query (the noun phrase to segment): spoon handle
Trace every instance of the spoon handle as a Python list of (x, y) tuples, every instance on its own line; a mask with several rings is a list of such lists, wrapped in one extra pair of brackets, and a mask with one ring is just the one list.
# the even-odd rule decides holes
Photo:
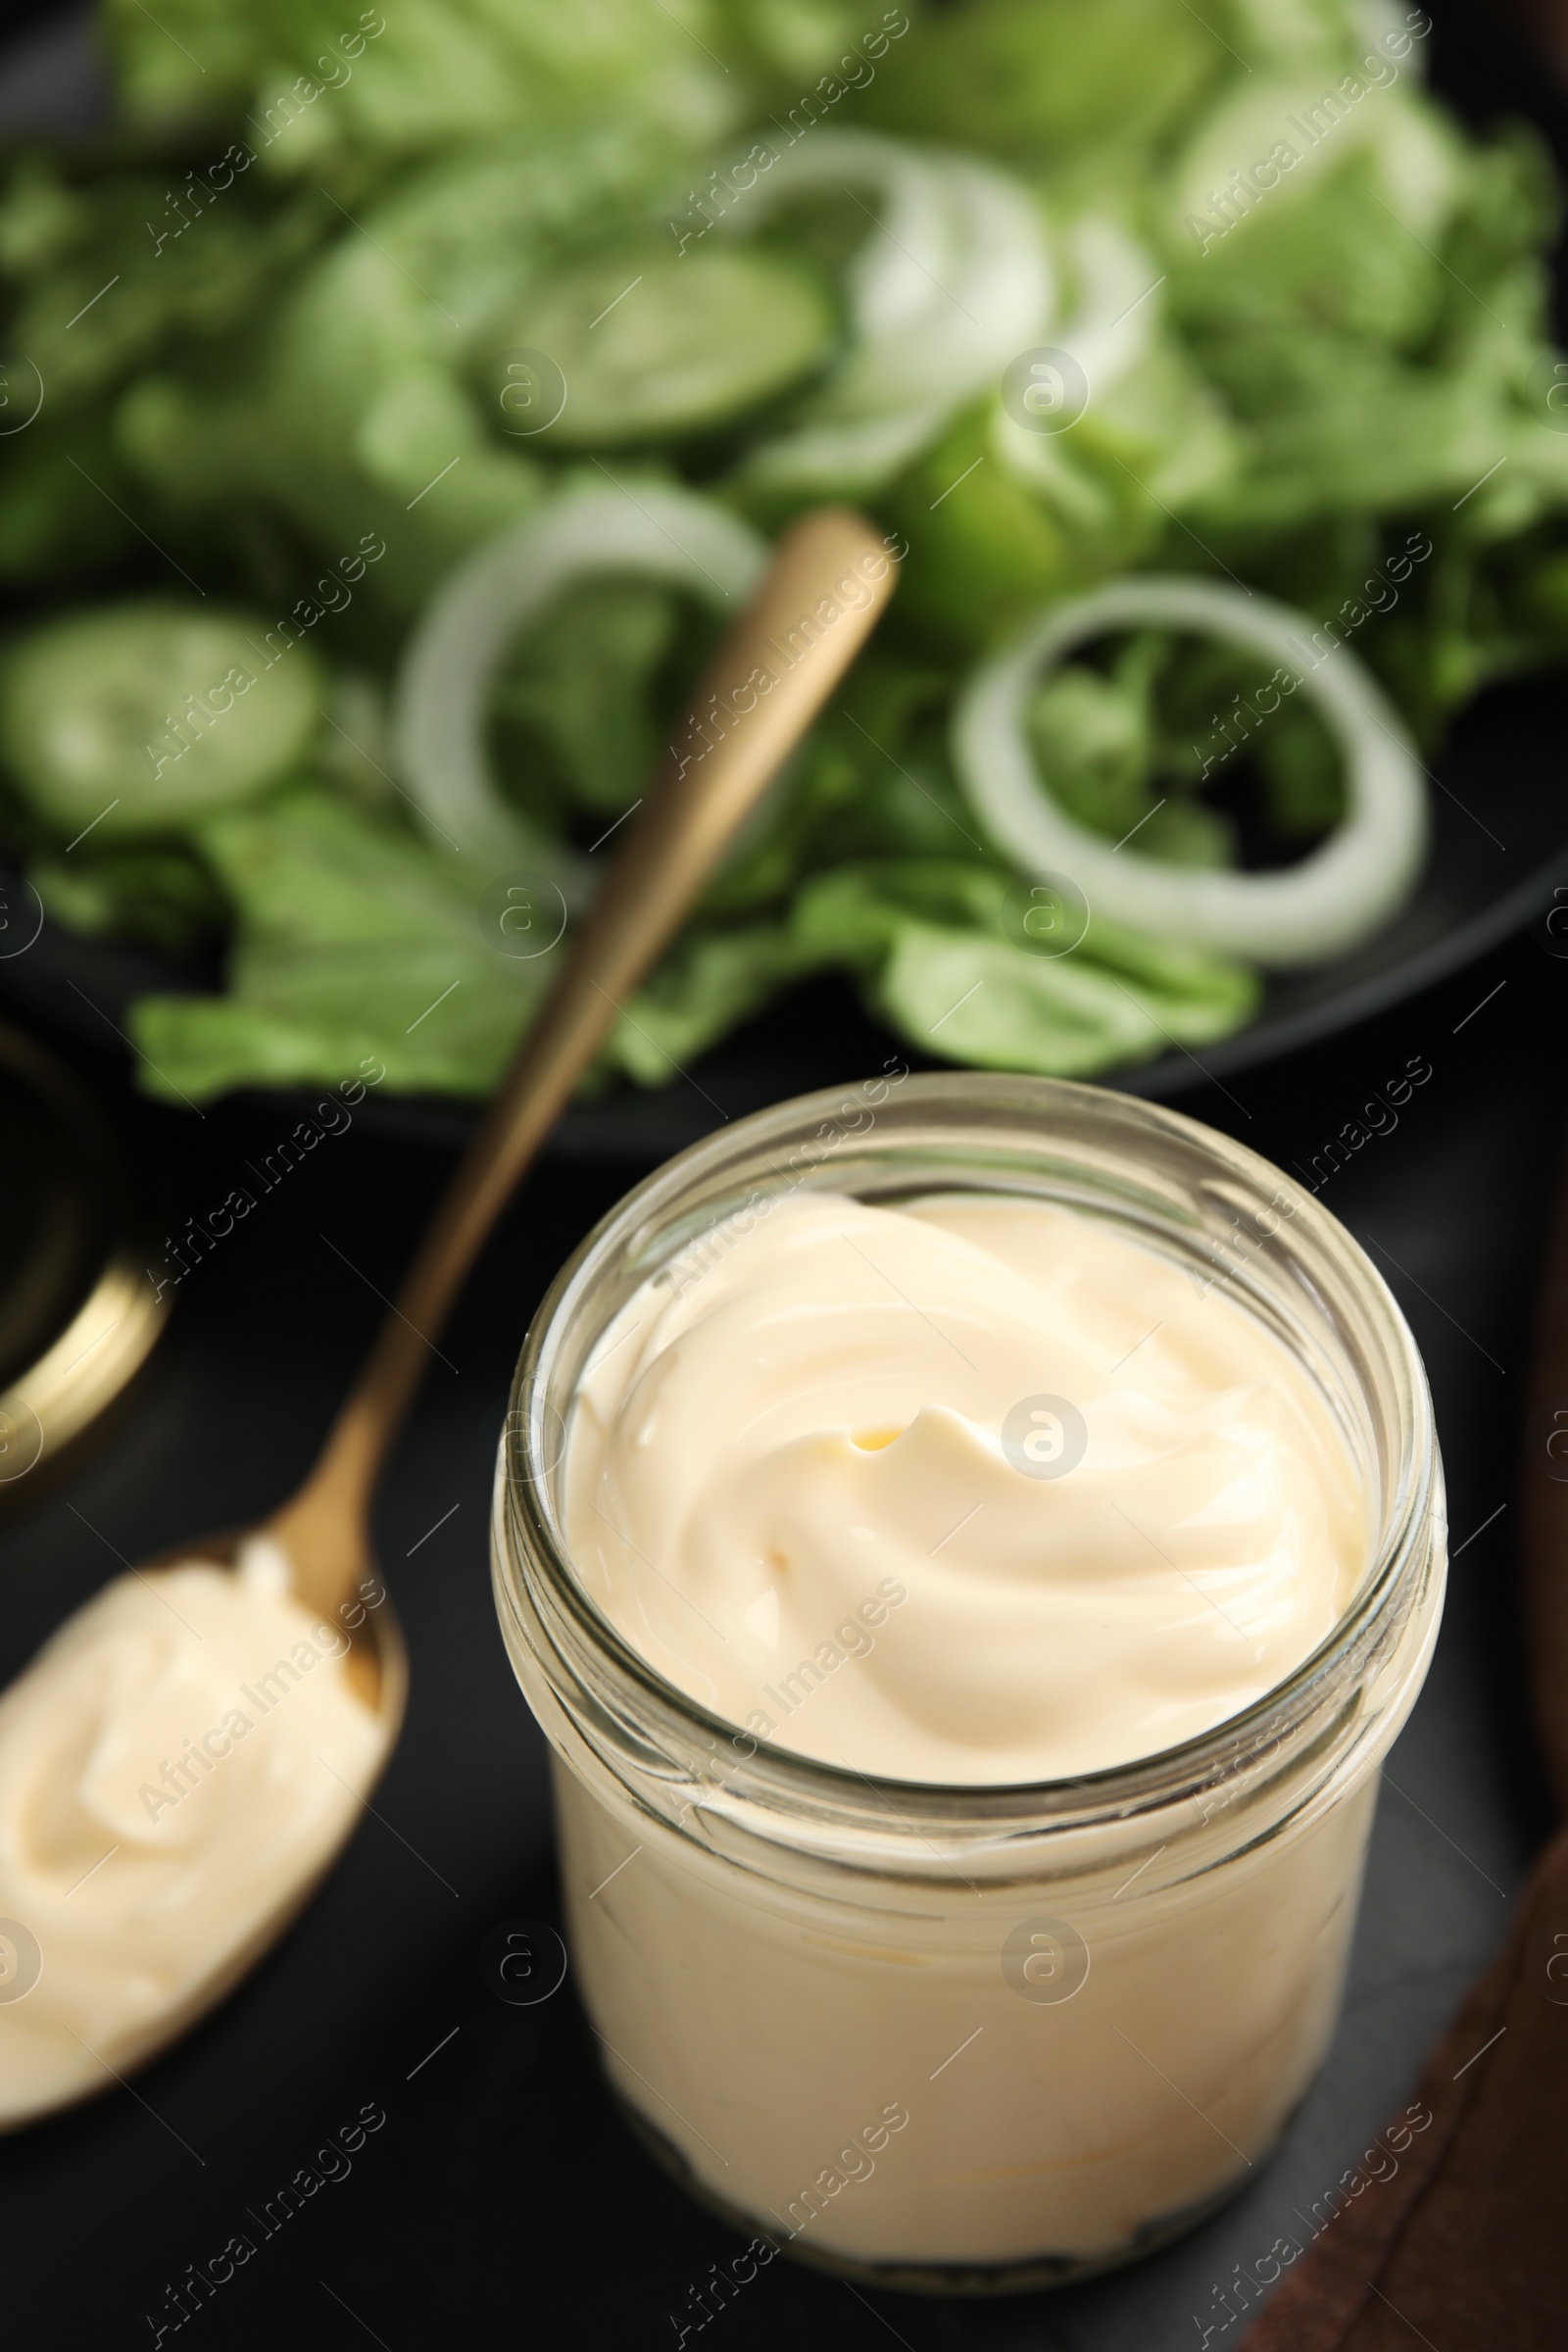
[(865, 518), (847, 509), (822, 509), (804, 517), (783, 536), (758, 593), (720, 644), (616, 860), (553, 987), (464, 1155), (307, 1483), (270, 1523), (292, 1556), (301, 1592), (328, 1601), (351, 1573), (346, 1522), (363, 1520), (382, 1458), (422, 1374), (434, 1338), (494, 1222), (631, 995), (679, 928), (741, 822), (797, 745), (873, 628), (895, 586), (897, 566), (882, 537)]

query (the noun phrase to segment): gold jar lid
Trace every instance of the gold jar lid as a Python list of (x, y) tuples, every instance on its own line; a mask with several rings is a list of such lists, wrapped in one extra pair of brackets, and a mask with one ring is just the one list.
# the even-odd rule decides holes
[(114, 1137), (82, 1090), (62, 1066), (24, 1035), (0, 1022), (0, 1509), (22, 1497), (28, 1476), (55, 1458), (121, 1394), (150, 1352), (167, 1313), (135, 1256), (120, 1155)]

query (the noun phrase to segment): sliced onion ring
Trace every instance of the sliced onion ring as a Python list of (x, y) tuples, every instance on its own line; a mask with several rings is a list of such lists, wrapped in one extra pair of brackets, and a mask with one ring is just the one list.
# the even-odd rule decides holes
[(581, 856), (543, 836), (504, 800), (493, 777), (485, 738), (485, 720), (495, 677), (514, 640), (567, 589), (587, 576), (627, 575), (677, 585), (725, 612), (749, 595), (767, 561), (764, 541), (708, 497), (641, 481), (632, 489), (569, 490), (482, 546), (451, 572), (428, 604), (409, 642), (396, 680), (391, 720), (394, 762), (415, 807), (435, 837), (481, 858), (511, 857), (547, 872), (573, 901), (584, 896), (587, 868)]
[(856, 251), (845, 271), (851, 345), (838, 370), (780, 437), (754, 450), (742, 468), (745, 481), (772, 488), (872, 495), (938, 435), (951, 416), (1044, 332), (1055, 302), (1054, 278), (1042, 210), (1032, 191), (1012, 174), (965, 155), (917, 146), (871, 131), (824, 130), (810, 143), (787, 152), (756, 190), (744, 220), (749, 222), (797, 193), (823, 188), (853, 194), (855, 181), (882, 198), (882, 220)]
[[(1342, 645), (1314, 663), (1307, 649), (1314, 625), (1309, 617), (1256, 594), (1182, 576), (1132, 576), (1040, 616), (1010, 649), (973, 673), (956, 702), (952, 724), (954, 761), (972, 808), (997, 847), (1025, 870), (1050, 869), (1070, 874), (1098, 913), (1151, 934), (1219, 950), (1267, 967), (1287, 968), (1326, 961), (1364, 941), (1397, 909), (1415, 885), (1427, 846), (1428, 814), (1422, 768), (1401, 719), (1362, 663)], [(1030, 690), (1070, 649), (1108, 630), (1151, 623), (1224, 639), (1264, 655), (1298, 681), (1319, 711), (1346, 760), (1348, 808), (1331, 839), (1289, 870), (1250, 874), (1174, 866), (1110, 844), (1074, 821), (1052, 798), (1036, 768), (1025, 726)]]

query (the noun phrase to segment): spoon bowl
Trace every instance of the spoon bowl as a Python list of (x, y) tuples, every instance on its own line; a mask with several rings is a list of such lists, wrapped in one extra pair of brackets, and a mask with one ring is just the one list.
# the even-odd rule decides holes
[[(359, 1826), (359, 1809), (346, 1817), (340, 1834), (305, 1872), (279, 1882), (275, 1899), (257, 1917), (244, 1936), (225, 1951), (169, 2006), (133, 2033), (93, 2052), (104, 2068), (100, 2080), (89, 2079), (44, 2106), (7, 2118), (0, 2115), (0, 2133), (22, 2131), (42, 2118), (96, 2099), (153, 2062), (219, 2007), (307, 1908), (335, 1867)], [(409, 1685), (408, 1655), (401, 1625), (383, 1582), (380, 1600), (367, 1603), (362, 1624), (348, 1635), (352, 1645), (345, 1659), (345, 1677), (378, 1723), (381, 1749), (372, 1774), (356, 1793), (362, 1810), (389, 1763), (402, 1730)], [(146, 1573), (194, 1564), (232, 1567), (241, 1545), (262, 1529), (243, 1529), (186, 1544), (147, 1559)]]
[[(408, 1654), (402, 1629), (383, 1585), (383, 1597), (353, 1642), (350, 1660), (365, 1658), (378, 1692), (373, 1710), (381, 1727), (383, 1743), (380, 1758), (340, 1837), (305, 1876), (279, 1888), (277, 1900), (255, 1924), (249, 1934), (184, 1995), (176, 2009), (157, 2019), (113, 2061), (122, 2075), (150, 2063), (222, 2002), (305, 1910), (333, 1870), (358, 1828), (366, 1801), (378, 1784), (395, 1749), (406, 1710), (409, 1682)], [(186, 1560), (213, 1556), (190, 1547), (183, 1555)]]

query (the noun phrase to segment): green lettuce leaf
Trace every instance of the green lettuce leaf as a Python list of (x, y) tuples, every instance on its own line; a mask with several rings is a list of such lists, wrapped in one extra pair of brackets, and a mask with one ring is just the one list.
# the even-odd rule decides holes
[(691, 933), (679, 943), (622, 1013), (602, 1056), (602, 1069), (619, 1071), (644, 1087), (662, 1087), (685, 1073), (686, 1065), (754, 1013), (782, 989), (832, 959), (824, 949), (783, 923), (758, 923), (721, 931)]
[(560, 958), (514, 959), (491, 948), (481, 927), (480, 903), (489, 876), (459, 858), (425, 847), (395, 822), (376, 816), (305, 785), (271, 802), (195, 827), (196, 839), (234, 908), (237, 927), (224, 997), (149, 996), (132, 1006), (129, 1030), (146, 1062), (144, 1084), (157, 1096), (200, 1102), (239, 1086), (335, 1082), (368, 1054), (381, 1059), (394, 1090), (481, 1096), (492, 1089)]
[(133, 117), (149, 122), (199, 119), (227, 104), (254, 116), (271, 139), (266, 167), (281, 174), (319, 172), (345, 155), (395, 159), (506, 131), (550, 133), (565, 122), (638, 118), (662, 122), (698, 144), (731, 126), (745, 90), (713, 50), (721, 31), (711, 0), (677, 0), (654, 9), (637, 0), (463, 0), (353, 10), (336, 0), (167, 0), (152, 17), (133, 0), (105, 0), (102, 18), (123, 102)]
[(793, 923), (802, 948), (858, 969), (869, 1004), (920, 1052), (981, 1066), (1075, 1077), (1159, 1054), (1165, 1046), (1208, 1044), (1242, 1027), (1256, 1010), (1261, 992), (1255, 976), (1226, 958), (1139, 935), (1095, 917), (1084, 940), (1066, 955), (1043, 957), (1017, 945), (1008, 918), (1019, 884), (994, 869), (908, 860), (843, 868), (807, 885), (796, 901)]
[(590, 582), (564, 596), (527, 636), (495, 699), (496, 717), (518, 736), (503, 771), (519, 770), (519, 799), (530, 814), (545, 819), (575, 805), (604, 818), (628, 810), (643, 793), (660, 750), (651, 698), (654, 678), (676, 634), (676, 599), (654, 586), (634, 581)]
[[(231, 905), (237, 928), (224, 996), (150, 995), (133, 1005), (129, 1030), (143, 1057), (142, 1083), (157, 1097), (200, 1102), (241, 1086), (333, 1083), (369, 1056), (383, 1063), (389, 1090), (479, 1097), (491, 1092), (561, 965), (560, 948), (531, 959), (514, 958), (491, 947), (480, 906), (490, 878), (482, 868), (418, 842), (396, 820), (356, 808), (314, 786), (298, 786), (270, 803), (215, 819), (196, 829), (203, 852)], [(683, 938), (619, 1016), (593, 1081), (617, 1072), (646, 1087), (662, 1086), (784, 986), (825, 960), (784, 923), (759, 923)]]
[(14, 292), (9, 346), (26, 357), (45, 381), (50, 415), (104, 394), (168, 348), (210, 342), (243, 325), (341, 219), (318, 190), (260, 194), (227, 162), (205, 172), (119, 173), (78, 184), (68, 181), (52, 157), (31, 153), (19, 160), (0, 198), (0, 272)]
[(137, 944), (178, 958), (215, 940), (222, 931), (227, 909), (211, 873), (191, 852), (172, 842), (97, 850), (84, 842), (68, 862), (63, 857), (47, 856), (30, 860), (28, 874), (52, 919), (84, 936)]

